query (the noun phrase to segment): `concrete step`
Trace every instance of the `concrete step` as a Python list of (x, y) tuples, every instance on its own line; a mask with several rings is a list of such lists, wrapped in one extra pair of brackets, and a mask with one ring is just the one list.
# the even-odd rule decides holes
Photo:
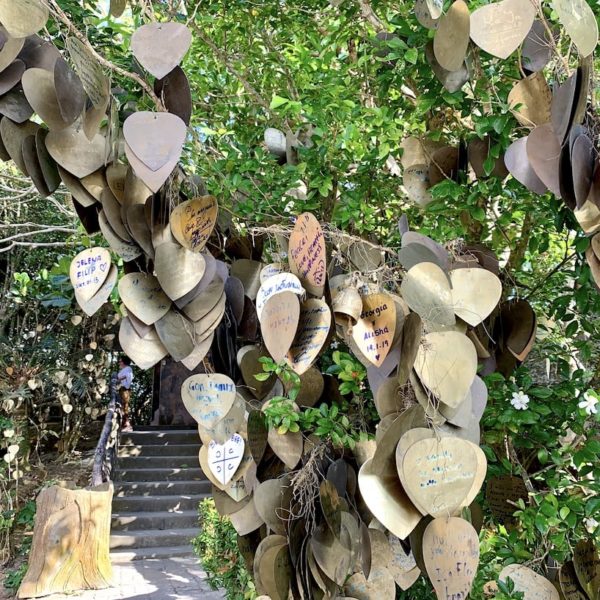
[(197, 444), (159, 445), (120, 445), (118, 457), (128, 457), (177, 456), (194, 456), (197, 460), (201, 445)]
[(183, 510), (179, 512), (158, 511), (156, 512), (141, 512), (113, 513), (111, 528), (112, 532), (147, 530), (158, 530), (177, 529), (194, 528), (198, 527), (198, 514), (196, 510)]
[(119, 468), (115, 470), (115, 482), (132, 482), (147, 481), (145, 482), (160, 480), (160, 481), (207, 480), (200, 467), (188, 468), (155, 468), (137, 469), (139, 468), (123, 469)]
[(119, 564), (126, 563), (137, 560), (152, 559), (167, 559), (175, 557), (187, 557), (195, 555), (191, 545), (183, 545), (181, 546), (175, 546), (119, 550), (115, 550), (110, 553), (110, 559), (113, 564)]
[(191, 494), (195, 495), (204, 494), (210, 495), (212, 492), (212, 484), (207, 480), (202, 480), (198, 481), (176, 481), (168, 482), (164, 481), (142, 482), (115, 482), (115, 497), (140, 496), (152, 497), (174, 495), (178, 496)]
[(120, 445), (171, 445), (194, 444), (198, 444), (200, 440), (197, 430), (170, 430), (166, 431), (163, 430), (159, 431), (144, 431), (122, 432), (120, 440)]
[(156, 469), (181, 468), (198, 467), (199, 463), (198, 454), (190, 456), (144, 456), (124, 457), (118, 458), (118, 467), (121, 469)]
[(133, 532), (116, 532), (111, 534), (109, 545), (110, 549), (119, 549), (134, 548), (132, 549), (177, 546), (181, 546), (190, 544), (192, 538), (196, 536), (199, 532), (199, 528), (186, 528), (182, 529), (172, 529), (163, 531), (155, 530), (141, 530)]
[(175, 430), (180, 431), (193, 430), (197, 430), (197, 425), (136, 425), (133, 430), (137, 432), (140, 431), (170, 431)]
[(185, 495), (179, 496), (175, 495), (163, 496), (135, 496), (119, 497), (113, 498), (112, 508), (114, 513), (120, 514), (130, 512), (145, 512), (150, 515), (154, 512), (168, 511), (166, 512), (191, 510), (197, 511), (199, 502), (209, 496), (209, 494), (201, 494), (197, 495)]

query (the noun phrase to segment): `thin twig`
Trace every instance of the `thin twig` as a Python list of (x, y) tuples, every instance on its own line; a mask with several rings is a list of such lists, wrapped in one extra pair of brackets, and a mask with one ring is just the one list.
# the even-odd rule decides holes
[(534, 286), (530, 293), (524, 299), (528, 300), (555, 274), (568, 262), (574, 258), (578, 254), (576, 250), (574, 252), (567, 256), (558, 264), (547, 274), (542, 278), (538, 284)]

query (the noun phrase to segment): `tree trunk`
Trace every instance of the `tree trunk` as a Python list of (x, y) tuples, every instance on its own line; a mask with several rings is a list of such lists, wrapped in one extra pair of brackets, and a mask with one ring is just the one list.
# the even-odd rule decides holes
[(18, 598), (34, 598), (55, 593), (71, 592), (86, 589), (102, 589), (111, 586), (112, 571), (109, 555), (109, 541), (113, 484), (104, 484), (88, 490), (72, 490), (55, 486), (42, 490), (38, 496), (33, 540), (27, 572), (18, 593)]

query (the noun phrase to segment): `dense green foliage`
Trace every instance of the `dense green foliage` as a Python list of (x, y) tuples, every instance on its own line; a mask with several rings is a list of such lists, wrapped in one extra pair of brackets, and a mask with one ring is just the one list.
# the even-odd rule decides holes
[(254, 588), (251, 578), (237, 544), (237, 535), (227, 517), (221, 517), (216, 510), (212, 499), (206, 499), (199, 504), (199, 524), (202, 530), (192, 541), (195, 552), (199, 557), (208, 576), (207, 581), (213, 589), (224, 589), (227, 593), (227, 597), (231, 600), (245, 600), (257, 596), (253, 592)]

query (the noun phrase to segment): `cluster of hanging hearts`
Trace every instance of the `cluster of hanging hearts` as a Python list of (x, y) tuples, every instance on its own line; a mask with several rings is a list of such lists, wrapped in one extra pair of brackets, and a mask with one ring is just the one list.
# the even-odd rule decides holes
[[(444, 14), (442, 1), (436, 0), (417, 0), (415, 4), (415, 15), (420, 24), (435, 31), (434, 39), (426, 47), (426, 57), (435, 75), (449, 92), (456, 92), (469, 80), (473, 67), (470, 46), (471, 41), (482, 50), (497, 58), (506, 59), (520, 47), (521, 66), (525, 70), (540, 71), (550, 59), (551, 51), (550, 37), (554, 35), (548, 23), (536, 18), (537, 13), (542, 10), (541, 3), (524, 0), (504, 0), (483, 6), (470, 13), (468, 6), (463, 0), (455, 0)], [(592, 10), (586, 1), (554, 0), (552, 5), (562, 25), (582, 57), (590, 57), (598, 43), (598, 26)]]
[[(426, 49), (426, 56), (437, 78), (451, 92), (459, 91), (469, 79), (472, 62), (469, 55), (469, 38), (484, 51), (501, 59), (508, 59), (520, 46), (521, 69), (525, 77), (517, 82), (507, 97), (519, 124), (530, 130), (529, 134), (513, 142), (504, 155), (490, 153), (490, 138), (474, 139), (457, 147), (408, 137), (403, 144), (403, 182), (408, 196), (419, 205), (426, 206), (432, 199), (429, 188), (445, 178), (458, 180), (460, 173), (467, 173), (469, 163), (475, 176), (481, 178), (491, 174), (502, 179), (510, 174), (530, 191), (539, 194), (551, 192), (571, 209), (585, 233), (595, 237), (600, 226), (600, 165), (594, 145), (593, 132), (594, 125), (588, 112), (593, 53), (598, 41), (598, 26), (592, 10), (585, 1), (556, 0), (551, 5), (580, 54), (579, 67), (561, 83), (555, 80), (552, 91), (542, 70), (551, 60), (558, 33), (547, 22), (536, 18), (539, 7), (528, 0), (504, 0), (479, 8), (471, 14), (463, 0), (456, 0), (442, 16), (442, 4), (433, 0), (417, 0), (415, 7), (416, 17), (423, 26), (436, 30), (435, 37)], [(585, 253), (596, 285), (600, 285), (600, 238), (593, 242)]]
[(521, 107), (516, 115), (521, 124), (531, 129), (528, 135), (513, 142), (506, 152), (505, 163), (511, 174), (530, 191), (540, 194), (550, 191), (570, 208), (584, 232), (591, 235), (592, 242), (585, 255), (596, 284), (600, 286), (600, 265), (597, 232), (600, 227), (600, 164), (594, 144), (590, 121), (587, 115), (588, 101), (591, 78), (591, 60), (582, 60), (578, 70), (551, 93), (541, 71), (521, 81), (512, 91)]
[[(348, 598), (393, 598), (397, 584), (405, 590), (426, 572), (441, 599), (447, 591), (467, 597), (479, 562), (478, 530), (482, 512), (474, 502), (488, 471), (485, 456), (479, 447), (479, 422), (488, 399), (485, 384), (476, 374), (479, 362), (488, 373), (499, 365), (509, 371), (530, 351), (535, 331), (535, 315), (526, 302), (500, 302), (502, 291), (496, 258), (483, 247), (453, 247), (451, 251), (427, 237), (408, 230), (402, 220), (402, 246), (398, 258), (406, 272), (396, 290), (374, 284), (366, 273), (343, 273), (329, 263), (325, 235), (314, 215), (300, 214), (287, 242), (288, 262), (264, 264), (259, 261), (239, 260), (232, 264), (230, 286), (251, 302), (260, 325), (262, 343), (241, 346), (236, 363), (227, 374), (201, 373), (191, 375), (182, 385), (183, 403), (196, 420), (203, 444), (198, 461), (211, 482), (218, 512), (229, 516), (238, 534), (239, 546), (254, 576), (258, 591), (272, 598), (336, 596), (342, 589)], [(336, 334), (367, 367), (380, 421), (374, 441), (358, 443), (353, 453), (329, 446), (313, 435), (305, 439), (300, 431), (281, 434), (269, 425), (265, 412), (273, 396), (282, 396), (285, 387), (274, 376), (258, 381), (253, 376), (262, 372), (261, 356), (285, 362), (300, 375), (301, 389), (296, 401), (299, 408), (331, 402), (340, 396), (313, 365)], [(238, 301), (237, 313), (249, 308)], [(231, 293), (232, 307), (241, 296)], [(237, 343), (250, 340), (245, 331)]]
[[(485, 247), (443, 246), (401, 224), (402, 246), (397, 257), (405, 272), (401, 284), (375, 284), (372, 276), (381, 259), (357, 244), (347, 248), (349, 265), (366, 264), (365, 273), (340, 273), (339, 265), (328, 264), (326, 238), (316, 218), (306, 213), (299, 216), (288, 241), (287, 261), (267, 264), (245, 257), (228, 266), (206, 248), (218, 218), (216, 198), (180, 189), (168, 196), (164, 184), (177, 169), (191, 112), (189, 85), (179, 65), (192, 40), (188, 29), (176, 23), (155, 23), (141, 27), (133, 36), (131, 50), (144, 68), (157, 78), (155, 88), (168, 112), (130, 114), (120, 129), (118, 109), (108, 81), (90, 48), (76, 36), (66, 40), (73, 70), (54, 46), (35, 35), (49, 17), (45, 5), (37, 0), (22, 3), (0, 0), (0, 130), (2, 155), (31, 177), (42, 196), (52, 193), (62, 181), (71, 192), (79, 216), (90, 234), (101, 230), (111, 249), (125, 262), (125, 274), (117, 284), (126, 312), (119, 335), (121, 346), (140, 368), (149, 368), (169, 354), (193, 372), (181, 387), (183, 403), (197, 422), (203, 445), (198, 460), (213, 485), (217, 510), (230, 516), (258, 590), (276, 599), (335, 596), (342, 588), (347, 598), (394, 598), (396, 584), (407, 590), (423, 572), (429, 576), (439, 598), (467, 596), (477, 569), (480, 514), (474, 500), (482, 485), (487, 465), (479, 444), (479, 424), (488, 393), (476, 370), (509, 372), (530, 351), (535, 333), (535, 314), (525, 301), (502, 302), (497, 259)], [(302, 380), (297, 407), (333, 402), (340, 394), (314, 364), (337, 334), (366, 366), (380, 421), (374, 441), (357, 443), (354, 453), (324, 443), (319, 438), (270, 428), (263, 410), (286, 390), (274, 376), (258, 381), (263, 355), (288, 364)], [(109, 297), (118, 279), (107, 248), (88, 248), (72, 260), (71, 277), (77, 300), (86, 314), (94, 314)], [(193, 373), (212, 347), (211, 359), (221, 373)], [(45, 126), (28, 120), (35, 112)]]
[[(47, 23), (48, 9), (42, 1), (0, 2), (0, 155), (5, 161), (11, 159), (22, 173), (30, 177), (43, 198), (54, 192), (62, 181), (71, 194), (75, 208), (88, 234), (101, 231), (111, 250), (124, 260), (126, 274), (117, 285), (128, 315), (122, 320), (119, 338), (122, 348), (140, 368), (147, 369), (169, 354), (193, 370), (208, 352), (225, 311), (225, 284), (229, 276), (228, 267), (204, 249), (217, 221), (218, 208), (215, 197), (191, 193), (186, 196), (181, 188), (171, 198), (162, 187), (174, 172), (182, 180), (184, 176), (177, 167), (185, 141), (192, 107), (189, 83), (179, 65), (191, 43), (190, 29), (178, 23), (153, 23), (137, 29), (130, 44), (135, 57), (146, 70), (156, 77), (155, 90), (168, 112), (135, 112), (126, 118), (121, 129), (117, 101), (111, 94), (110, 82), (89, 46), (77, 37), (67, 37), (66, 46), (73, 68), (51, 42), (44, 41), (35, 33)], [(74, 258), (70, 273), (77, 301), (85, 314), (92, 315), (108, 300), (119, 275), (107, 248), (89, 248)], [(196, 183), (190, 179), (187, 187), (194, 192)], [(35, 114), (43, 125), (29, 119)]]

